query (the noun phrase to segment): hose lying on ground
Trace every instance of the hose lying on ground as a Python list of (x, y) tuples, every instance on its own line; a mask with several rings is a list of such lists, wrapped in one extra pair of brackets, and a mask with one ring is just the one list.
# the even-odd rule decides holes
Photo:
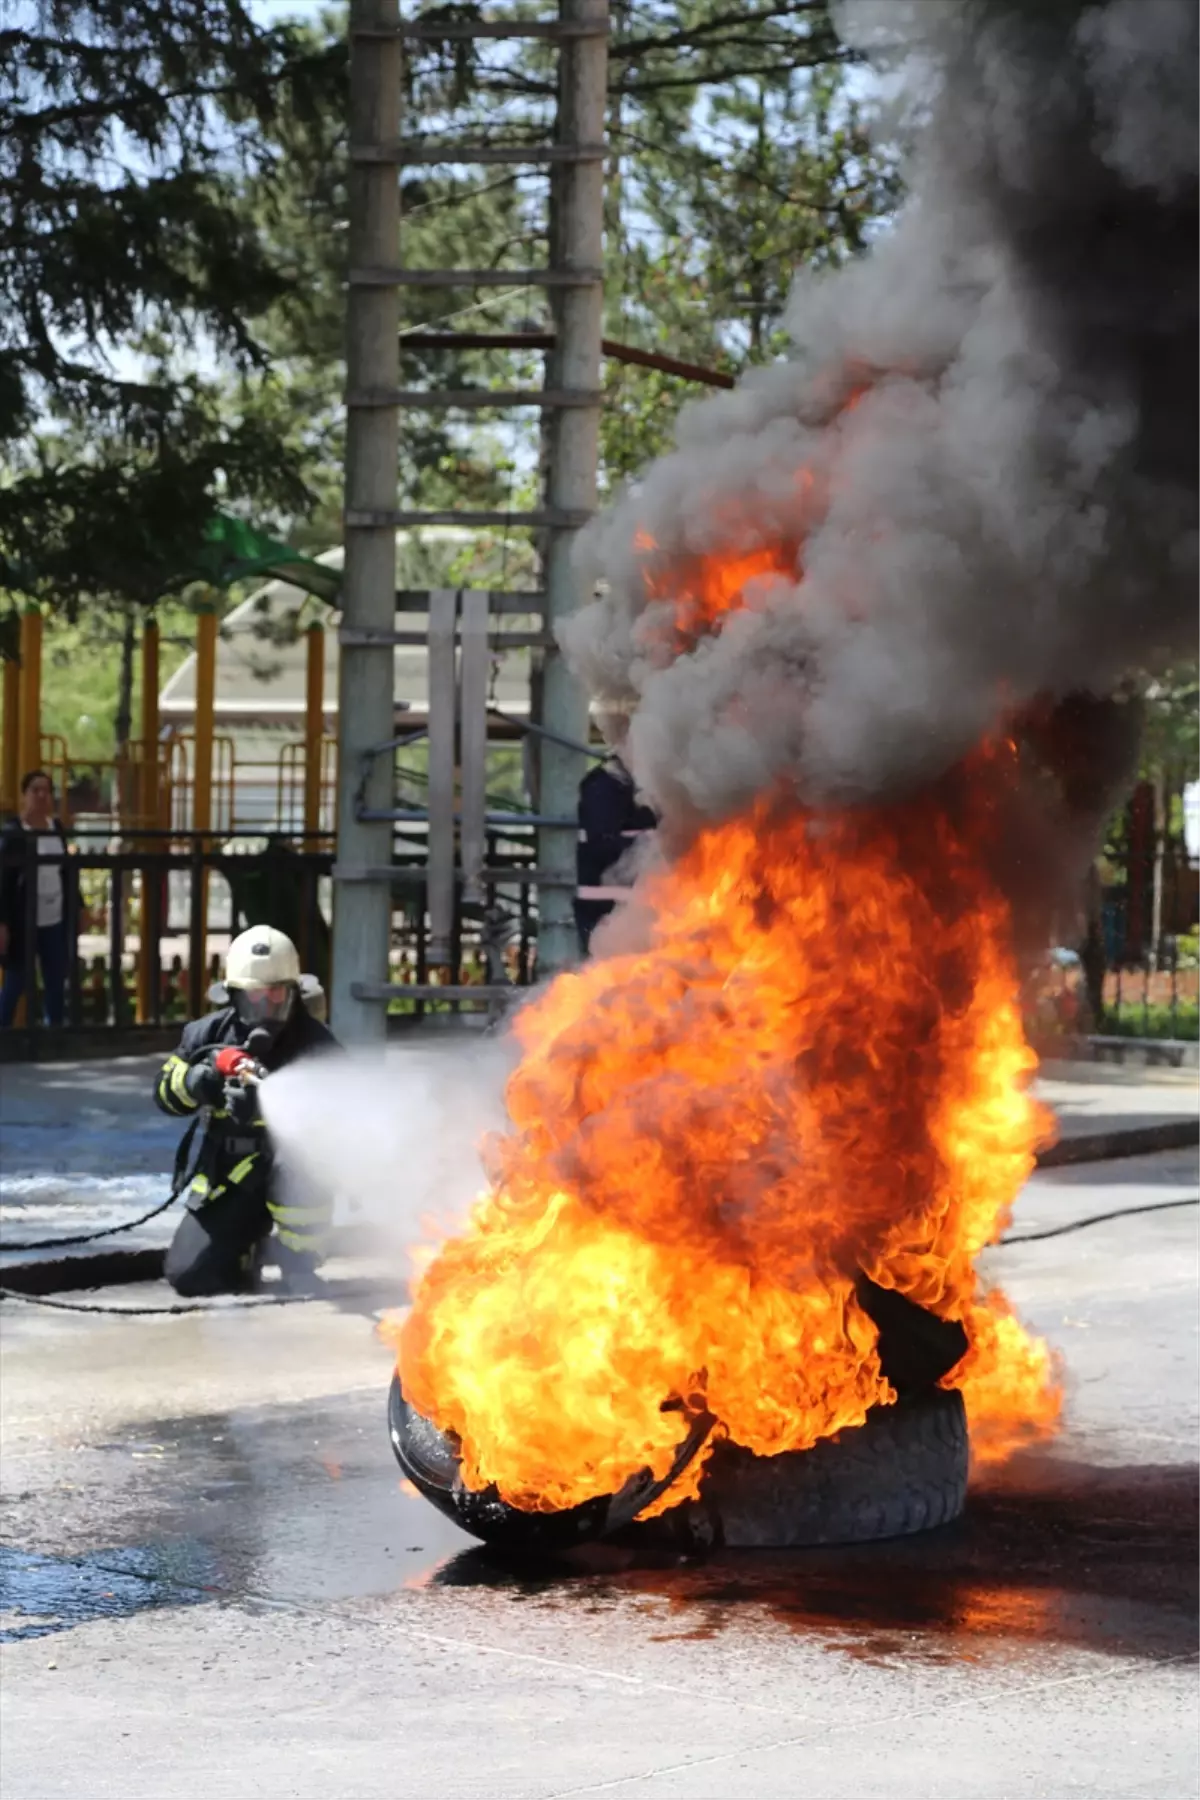
[[(37, 1296), (0, 1286), (0, 1299), (14, 1300), (29, 1305), (82, 1313), (95, 1313), (123, 1316), (175, 1315), (305, 1303), (328, 1297), (325, 1293), (295, 1294), (255, 1294), (231, 1296), (214, 1296), (201, 1300), (177, 1302), (151, 1306), (131, 1306), (61, 1300), (47, 1296)], [(213, 1306), (214, 1299), (224, 1299), (233, 1302), (228, 1306)]]
[(180, 1195), (177, 1189), (171, 1192), (165, 1200), (137, 1218), (87, 1233), (41, 1240), (11, 1242), (0, 1239), (0, 1254), (4, 1254), (73, 1247), (136, 1228), (165, 1212)]
[[(27, 1294), (0, 1286), (0, 1298), (18, 1301), (25, 1304), (84, 1313), (100, 1313), (124, 1316), (176, 1315), (215, 1310), (210, 1300), (185, 1301), (163, 1305), (139, 1307), (68, 1301)], [(1188, 1197), (1107, 1211), (1044, 1230), (1008, 1235), (998, 1241), (998, 1247), (1045, 1240), (1078, 1231), (1096, 1224), (1126, 1217), (1200, 1205), (1200, 1194)], [(232, 1296), (234, 1309), (304, 1303), (328, 1297), (324, 1292), (296, 1295), (256, 1295)]]
[(171, 1190), (166, 1199), (139, 1217), (83, 1234), (41, 1240), (9, 1242), (0, 1239), (0, 1254), (72, 1247), (91, 1242), (141, 1226), (166, 1211), (188, 1186), (194, 1170), (188, 1168), (188, 1156), (199, 1122), (199, 1115), (190, 1125), (178, 1147), (172, 1177)]
[(1153, 1213), (1200, 1204), (1200, 1195), (1116, 1209), (1089, 1216), (1058, 1226), (1041, 1230), (1006, 1235), (998, 1241), (998, 1247), (1045, 1240), (1074, 1232), (1099, 1223), (1135, 1215)]

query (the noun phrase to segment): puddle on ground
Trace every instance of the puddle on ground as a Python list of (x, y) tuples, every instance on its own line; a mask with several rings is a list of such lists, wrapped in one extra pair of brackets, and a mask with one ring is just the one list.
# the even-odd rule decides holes
[(212, 1573), (211, 1558), (202, 1545), (177, 1543), (137, 1547), (123, 1546), (79, 1556), (55, 1556), (0, 1546), (0, 1643), (12, 1643), (51, 1636), (101, 1618), (124, 1618), (155, 1608), (196, 1605), (212, 1598), (215, 1590), (202, 1578)]
[(473, 1617), (492, 1614), (497, 1631), (512, 1630), (514, 1608), (555, 1612), (569, 1633), (572, 1619), (610, 1617), (614, 1631), (687, 1643), (734, 1633), (746, 1641), (780, 1631), (803, 1634), (864, 1662), (969, 1662), (1011, 1647), (1067, 1645), (1152, 1661), (1189, 1655), (1195, 1650), (1197, 1469), (1188, 1465), (1107, 1467), (1033, 1454), (973, 1486), (963, 1520), (941, 1530), (879, 1544), (799, 1551), (717, 1552), (701, 1557), (647, 1541), (592, 1546), (578, 1566), (513, 1564), (478, 1546), (402, 1482), (387, 1441), (382, 1393), (354, 1392), (290, 1406), (143, 1421), (70, 1454), (54, 1471), (31, 1464), (5, 1506), (8, 1535), (40, 1549), (49, 1493), (57, 1526), (57, 1556), (10, 1552), (3, 1568), (8, 1639), (49, 1634), (84, 1620), (213, 1598), (288, 1604), (358, 1603), (409, 1608), (457, 1589)]
[(511, 1601), (554, 1610), (607, 1608), (617, 1615), (648, 1606), (658, 1641), (705, 1641), (733, 1630), (745, 1635), (781, 1628), (815, 1637), (860, 1660), (885, 1664), (915, 1656), (932, 1663), (973, 1662), (990, 1644), (1065, 1645), (1158, 1661), (1196, 1654), (1198, 1469), (1188, 1464), (1106, 1469), (1060, 1459), (1029, 1458), (971, 1493), (964, 1518), (940, 1530), (873, 1544), (788, 1551), (723, 1551), (699, 1557), (674, 1555), (661, 1543), (639, 1546), (636, 1539), (579, 1551), (577, 1568), (519, 1565), (478, 1547), (454, 1558), (426, 1578), (432, 1586), (499, 1590)]

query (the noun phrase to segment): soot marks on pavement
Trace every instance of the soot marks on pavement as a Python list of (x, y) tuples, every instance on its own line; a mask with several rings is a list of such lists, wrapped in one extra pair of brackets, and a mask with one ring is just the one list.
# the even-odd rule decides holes
[(1198, 1472), (1192, 1465), (1105, 1467), (1026, 1456), (973, 1491), (963, 1520), (942, 1530), (877, 1544), (792, 1551), (715, 1552), (702, 1557), (670, 1555), (663, 1522), (644, 1545), (594, 1546), (582, 1570), (500, 1561), (493, 1552), (473, 1550), (456, 1557), (433, 1576), (435, 1585), (501, 1588), (521, 1602), (561, 1609), (614, 1605), (639, 1595), (668, 1601), (671, 1622), (656, 1635), (665, 1640), (699, 1640), (771, 1623), (818, 1637), (860, 1659), (881, 1662), (916, 1656), (935, 1663), (970, 1661), (993, 1643), (1063, 1645), (1159, 1661), (1194, 1653), (1196, 1644)]
[(199, 1577), (208, 1571), (202, 1546), (175, 1544), (116, 1548), (79, 1556), (57, 1556), (0, 1546), (0, 1643), (13, 1643), (55, 1635), (100, 1618), (115, 1619), (158, 1608), (188, 1606), (211, 1600), (214, 1594)]

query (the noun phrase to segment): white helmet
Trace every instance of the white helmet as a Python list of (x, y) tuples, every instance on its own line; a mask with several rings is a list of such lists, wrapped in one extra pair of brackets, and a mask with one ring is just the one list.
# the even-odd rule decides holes
[(233, 940), (226, 955), (225, 982), (240, 1019), (249, 1026), (282, 1025), (290, 1015), (299, 986), (301, 971), (297, 949), (286, 935), (272, 926), (252, 926)]
[(636, 702), (632, 696), (620, 697), (607, 696), (594, 698), (589, 705), (590, 716), (610, 750), (620, 754), (628, 740), (630, 721), (636, 708)]

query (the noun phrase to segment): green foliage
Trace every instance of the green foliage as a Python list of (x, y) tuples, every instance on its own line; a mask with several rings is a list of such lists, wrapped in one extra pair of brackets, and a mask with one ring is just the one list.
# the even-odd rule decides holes
[[(238, 0), (29, 0), (19, 25), (0, 33), (0, 286), (5, 317), (0, 349), (0, 439), (6, 447), (6, 476), (0, 487), (0, 584), (73, 608), (84, 594), (154, 601), (169, 575), (173, 544), (198, 534), (216, 499), (297, 510), (304, 493), (298, 462), (264, 414), (238, 402), (271, 384), (253, 322), (284, 296), (289, 278), (239, 203), (239, 182), (251, 168), (265, 182), (278, 165), (279, 140), (272, 135), (286, 108), (298, 120), (336, 104), (329, 53), (289, 26), (262, 30)], [(202, 377), (203, 362), (227, 368), (229, 378)]]
[(1139, 1039), (1177, 1039), (1193, 1041), (1200, 1037), (1200, 1009), (1195, 1001), (1180, 1001), (1174, 1010), (1168, 1005), (1156, 1004), (1145, 1007), (1134, 1000), (1106, 1011), (1101, 1028), (1104, 1034)]
[[(781, 348), (774, 328), (796, 266), (834, 264), (861, 248), (873, 222), (895, 202), (893, 162), (872, 150), (844, 74), (852, 56), (839, 44), (824, 0), (736, 9), (709, 0), (614, 0), (609, 85), (605, 330), (609, 337), (730, 372)], [(295, 416), (315, 420), (309, 479), (322, 498), (309, 530), (336, 531), (340, 438), (337, 392), (343, 313), (340, 249), (345, 233), (345, 123), (333, 115), (315, 125), (280, 183), (248, 187), (248, 200), (295, 279), (265, 327), (277, 371), (301, 399)], [(405, 136), (545, 142), (554, 130), (554, 52), (544, 43), (488, 44), (445, 40), (406, 60)], [(546, 259), (548, 212), (544, 173), (414, 168), (403, 183), (402, 257), (414, 267), (536, 266)], [(523, 507), (536, 498), (539, 449), (535, 433), (472, 414), (469, 426), (412, 413), (405, 418), (399, 486), (405, 506)], [(536, 385), (542, 376), (542, 352), (406, 346), (404, 340), (423, 331), (554, 330), (552, 311), (542, 291), (403, 290), (402, 384), (465, 387)], [(627, 477), (668, 444), (679, 407), (703, 388), (611, 359), (605, 365), (601, 455), (606, 488)], [(479, 7), (455, 5), (423, 11), (426, 21), (470, 17)], [(309, 28), (317, 42), (340, 30), (340, 19), (328, 13)]]
[[(861, 111), (848, 89), (841, 51), (824, 8), (776, 9), (797, 16), (779, 19), (752, 47), (777, 43), (779, 57), (749, 73), (751, 40), (741, 28), (704, 36), (704, 63), (685, 55), (682, 66), (701, 66), (706, 83), (692, 91), (665, 84), (660, 53), (644, 68), (627, 61), (609, 127), (617, 161), (609, 191), (607, 310), (608, 335), (729, 373), (776, 355), (786, 347), (777, 325), (796, 272), (835, 266), (864, 247), (872, 225), (893, 207), (899, 194), (894, 161), (870, 145)], [(605, 472), (610, 485), (667, 447), (679, 406), (698, 391), (678, 380), (608, 364), (602, 437)], [(713, 6), (671, 5), (657, 10), (690, 18), (695, 32), (712, 19)]]
[(1158, 773), (1165, 774), (1169, 787), (1173, 781), (1200, 779), (1200, 669), (1194, 661), (1176, 664), (1159, 672), (1145, 683), (1145, 724), (1143, 737), (1141, 773), (1150, 780)]
[[(114, 726), (119, 703), (121, 650), (125, 627), (125, 614), (109, 608), (85, 607), (74, 623), (56, 621), (46, 635), (42, 681), (42, 732), (63, 737), (77, 762), (109, 761), (114, 753)], [(160, 608), (159, 681), (165, 682), (195, 646), (195, 616), (182, 604)], [(134, 737), (141, 698), (140, 678), (137, 662), (131, 698), (134, 710)]]
[[(173, 577), (179, 544), (218, 502), (311, 550), (340, 536), (347, 145), (345, 11), (299, 8), (297, 20), (265, 29), (235, 0), (29, 0), (30, 26), (1, 35), (0, 109), (9, 330), (0, 348), (0, 433), (9, 441), (9, 478), (0, 488), (0, 588), (33, 590), (71, 615), (83, 597), (153, 602)], [(730, 372), (778, 350), (775, 325), (795, 266), (834, 263), (855, 252), (896, 195), (894, 168), (867, 144), (826, 0), (783, 0), (735, 10), (719, 0), (614, 0), (608, 139), (606, 334)], [(551, 137), (556, 99), (554, 53), (547, 44), (446, 41), (414, 46), (405, 58), (405, 135), (536, 143)], [(403, 175), (403, 259), (414, 266), (538, 266), (548, 256), (545, 171), (429, 167)], [(437, 414), (406, 414), (398, 475), (402, 506), (525, 509), (540, 488), (538, 429), (483, 412), (462, 423)], [(611, 487), (663, 448), (693, 384), (609, 360), (602, 434), (603, 483)], [(404, 289), (402, 331), (554, 328), (543, 291)], [(401, 383), (414, 386), (538, 386), (542, 351), (402, 345)], [(477, 4), (425, 8), (425, 20), (470, 18)]]

